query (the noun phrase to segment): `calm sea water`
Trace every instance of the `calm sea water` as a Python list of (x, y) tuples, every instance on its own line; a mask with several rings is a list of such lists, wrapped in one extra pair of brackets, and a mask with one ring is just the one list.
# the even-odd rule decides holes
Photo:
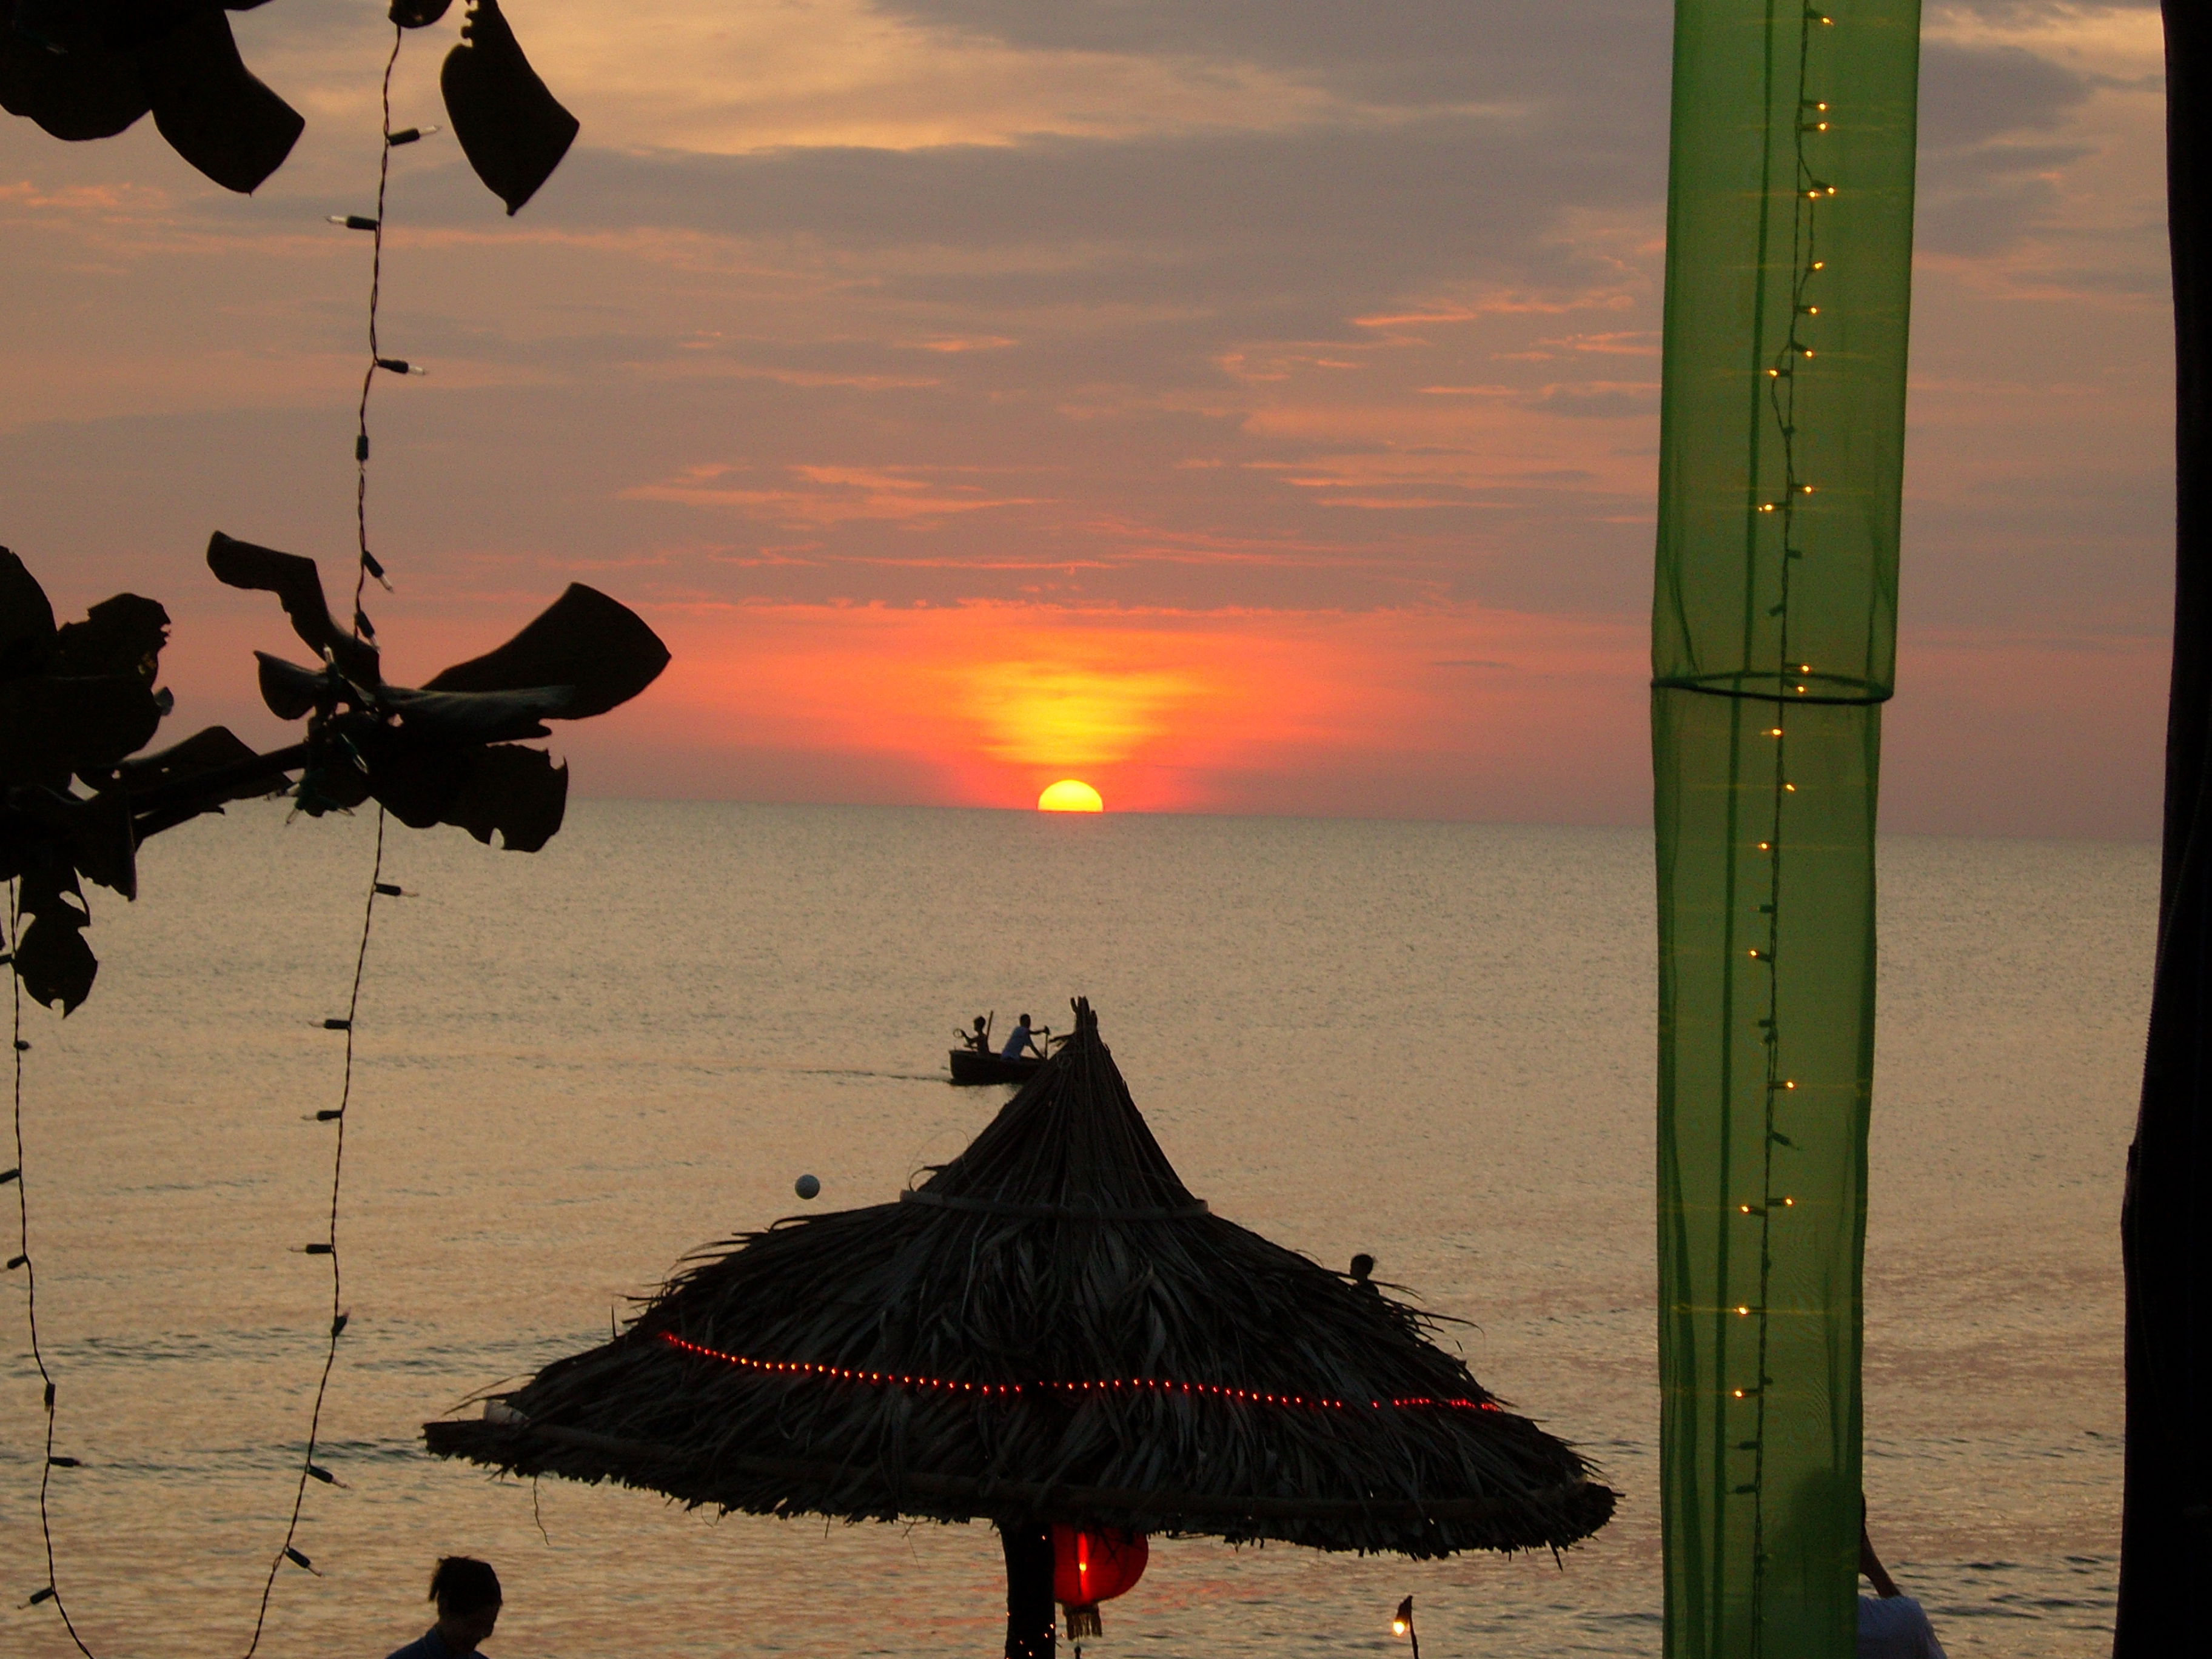
[[(1006, 1097), (941, 1080), (952, 1027), (984, 1007), (1064, 1024), (1066, 997), (1088, 994), (1139, 1104), (1191, 1188), (1230, 1217), (1334, 1265), (1360, 1249), (1468, 1328), (1463, 1346), (1482, 1381), (1593, 1453), (1626, 1497), (1614, 1525), (1569, 1556), (1413, 1564), (1164, 1541), (1139, 1589), (1107, 1608), (1105, 1652), (1212, 1656), (1385, 1652), (1389, 1608), (1413, 1593), (1430, 1655), (1656, 1655), (1659, 1641), (1651, 1184), (1652, 901), (1648, 842), (1639, 833), (1412, 824), (586, 803), (535, 859), (395, 829), (385, 868), (410, 896), (380, 906), (362, 1014), (343, 1235), (350, 1325), (331, 1396), (325, 1459), (347, 1485), (311, 1492), (301, 1544), (323, 1576), (285, 1571), (264, 1652), (378, 1656), (420, 1631), (427, 1566), (442, 1551), (489, 1555), (508, 1586), (495, 1656), (995, 1654), (1003, 1610), (1000, 1556), (988, 1528), (837, 1527), (686, 1514), (638, 1492), (499, 1482), (421, 1454), (417, 1425), (484, 1386), (587, 1343), (689, 1249), (793, 1211), (799, 1172), (822, 1178), (821, 1206), (876, 1203), (962, 1146)], [(323, 1264), (296, 1251), (319, 1233), (331, 1131), (305, 1120), (337, 1102), (342, 1039), (319, 1026), (343, 1009), (374, 826), (298, 822), (256, 805), (164, 836), (145, 852), (143, 901), (97, 905), (98, 991), (68, 1022), (30, 1012), (25, 1118), (43, 1318), (63, 1411), (54, 1520), (61, 1581), (100, 1654), (235, 1656), (289, 1504), (328, 1294)], [(1868, 1480), (1878, 1538), (1903, 1585), (1927, 1602), (1954, 1659), (2040, 1659), (2106, 1650), (2115, 1575), (2122, 1413), (2117, 1208), (2140, 1052), (2156, 875), (2146, 848), (1894, 840), (1884, 848), (1884, 963), (1869, 1275)], [(35, 1518), (39, 1404), (13, 1292), (0, 1305), (0, 1647), (40, 1659), (66, 1651), (49, 1609), (12, 1609), (46, 1578)]]

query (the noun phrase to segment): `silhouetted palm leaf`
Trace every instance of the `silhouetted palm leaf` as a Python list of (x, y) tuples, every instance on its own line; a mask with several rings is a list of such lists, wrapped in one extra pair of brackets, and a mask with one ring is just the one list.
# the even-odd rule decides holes
[(518, 212), (556, 167), (580, 130), (577, 119), (557, 101), (531, 67), (495, 0), (473, 0), (462, 32), (465, 41), (450, 51), (441, 71), (441, 88), (456, 135), (470, 163), (483, 183), (505, 202), (509, 216)]
[(635, 613), (601, 592), (576, 584), (503, 646), (442, 672), (419, 690), (382, 683), (373, 647), (342, 653), (314, 562), (216, 534), (209, 544), (210, 568), (228, 584), (276, 592), (302, 640), (329, 653), (328, 665), (318, 671), (258, 652), (259, 683), (266, 705), (283, 720), (313, 717), (314, 757), (301, 779), (298, 799), (309, 812), (348, 807), (374, 797), (410, 827), (454, 823), (489, 843), (495, 833), (508, 850), (535, 851), (558, 830), (565, 808), (568, 771), (539, 751), (511, 747), (516, 740), (549, 735), (544, 720), (589, 718), (625, 702), (651, 684), (669, 661), (666, 647)]
[[(377, 648), (339, 626), (331, 615), (315, 561), (302, 556), (282, 552), (235, 539), (218, 531), (211, 536), (205, 556), (210, 571), (227, 586), (276, 593), (298, 637), (320, 656), (327, 652), (341, 670), (359, 682), (374, 684), (380, 677)], [(279, 712), (281, 719), (299, 718), (299, 714)]]
[(260, 0), (221, 6), (198, 0), (16, 0), (9, 23), (0, 27), (0, 105), (67, 141), (83, 141), (118, 134), (151, 110), (164, 137), (189, 163), (228, 189), (249, 193), (283, 161), (303, 128), (302, 118), (249, 72), (239, 55), (226, 10), (248, 9)]
[[(240, 57), (226, 13), (264, 3), (253, 0), (14, 0), (0, 30), (0, 106), (66, 141), (82, 142), (119, 134), (150, 111), (163, 137), (188, 163), (228, 189), (251, 193), (284, 161), (304, 127), (302, 118), (251, 72)], [(565, 155), (579, 129), (575, 118), (556, 101), (528, 63), (495, 0), (471, 0), (459, 44), (449, 53), (441, 79), (454, 130), (471, 167), (514, 214), (533, 195)], [(428, 27), (447, 15), (451, 0), (392, 0), (389, 16), (404, 28)]]
[[(514, 851), (537, 851), (559, 830), (565, 809), (568, 769), (514, 740), (548, 735), (545, 720), (587, 718), (623, 702), (653, 681), (669, 658), (643, 621), (605, 595), (575, 586), (510, 641), (417, 689), (385, 685), (376, 650), (332, 620), (314, 562), (216, 534), (207, 550), (210, 569), (229, 585), (275, 593), (299, 636), (325, 659), (313, 669), (257, 652), (264, 700), (282, 719), (308, 720), (303, 742), (262, 755), (218, 726), (151, 754), (142, 754), (172, 705), (155, 684), (170, 618), (157, 602), (126, 593), (94, 605), (85, 618), (58, 628), (44, 590), (13, 552), (0, 547), (0, 880), (16, 879), (23, 918), (14, 966), (34, 999), (73, 1011), (91, 990), (98, 964), (82, 934), (89, 919), (79, 878), (137, 896), (136, 850), (146, 837), (234, 800), (269, 793), (297, 772), (296, 800), (310, 814), (350, 808), (374, 797), (410, 827), (449, 823)], [(543, 673), (568, 674), (574, 683), (533, 681)]]

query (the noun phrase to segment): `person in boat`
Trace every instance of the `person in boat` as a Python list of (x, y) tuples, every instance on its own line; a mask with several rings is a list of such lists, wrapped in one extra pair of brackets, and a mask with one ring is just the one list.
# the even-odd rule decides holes
[(465, 1556), (441, 1557), (430, 1580), (428, 1598), (437, 1607), (437, 1623), (420, 1638), (394, 1651), (388, 1659), (465, 1659), (477, 1653), (479, 1644), (491, 1636), (503, 1604), (500, 1581), (489, 1563)]
[(1948, 1659), (1920, 1601), (1901, 1592), (1874, 1550), (1865, 1523), (1864, 1499), (1863, 1496), (1860, 1571), (1878, 1593), (1857, 1598), (1856, 1659)]
[(974, 1018), (972, 1030), (957, 1032), (965, 1047), (979, 1054), (990, 1053), (987, 1017), (978, 1016)]
[(1018, 1023), (1002, 1049), (1000, 1058), (1008, 1060), (1016, 1060), (1029, 1055), (1043, 1058), (1042, 1051), (1036, 1043), (1032, 1032), (1030, 1015), (1025, 1012), (1019, 1016)]

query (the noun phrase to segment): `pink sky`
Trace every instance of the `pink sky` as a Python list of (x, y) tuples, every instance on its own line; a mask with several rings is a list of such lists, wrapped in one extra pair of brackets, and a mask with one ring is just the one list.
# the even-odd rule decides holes
[[(1117, 808), (1633, 823), (1648, 815), (1644, 645), (1650, 576), (1666, 106), (1666, 9), (1618, 0), (1353, 8), (1345, 0), (1139, 0), (1048, 8), (1009, 0), (827, 0), (806, 8), (664, 0), (637, 9), (515, 0), (506, 9), (584, 136), (540, 198), (508, 221), (436, 139), (398, 153), (389, 214), (384, 338), (434, 374), (379, 387), (371, 526), (399, 592), (373, 606), (399, 679), (483, 647), (578, 579), (640, 609), (677, 653), (665, 679), (629, 710), (561, 739), (585, 793), (1024, 805), (1055, 776), (1085, 776)], [(2027, 3), (1929, 9), (1899, 695), (1887, 714), (1886, 817), (1897, 830), (2136, 837), (2155, 833), (2170, 566), (2170, 428), (2156, 9)], [(348, 565), (366, 241), (321, 222), (369, 205), (381, 47), (375, 7), (290, 0), (234, 17), (248, 61), (309, 118), (295, 158), (251, 200), (205, 185), (149, 130), (76, 147), (1, 120), (1, 532), (70, 610), (127, 586), (169, 605), (179, 726), (222, 719), (264, 740), (246, 649), (289, 647), (272, 607), (216, 588), (198, 562), (211, 528)], [(394, 119), (431, 121), (448, 25), (409, 40)]]

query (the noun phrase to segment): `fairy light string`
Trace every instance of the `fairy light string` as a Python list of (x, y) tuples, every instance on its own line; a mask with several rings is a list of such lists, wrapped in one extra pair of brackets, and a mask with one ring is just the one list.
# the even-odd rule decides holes
[(368, 228), (373, 238), (368, 319), (368, 363), (364, 371), (358, 405), (356, 447), (358, 564), (353, 599), (353, 628), (356, 636), (374, 641), (374, 630), (362, 606), (366, 584), (372, 577), (390, 592), (390, 580), (369, 547), (366, 507), (371, 445), (368, 427), (368, 406), (377, 374), (388, 367), (401, 374), (419, 371), (404, 360), (386, 360), (381, 354), (379, 337), (381, 266), (392, 151), (397, 143), (414, 142), (423, 135), (417, 128), (396, 135), (392, 125), (391, 84), (404, 39), (405, 27), (395, 22), (392, 47), (382, 75), (380, 166), (374, 217), (364, 226), (355, 216), (337, 216), (336, 222), (352, 228)]
[(349, 1318), (343, 1304), (343, 1273), (338, 1245), (348, 1109), (355, 1069), (357, 1015), (377, 897), (386, 892), (381, 877), (386, 816), (380, 805), (370, 882), (363, 906), (361, 933), (343, 1025), (345, 1042), (340, 1103), (335, 1112), (317, 1115), (335, 1125), (327, 1231), (321, 1248), (307, 1245), (309, 1253), (326, 1255), (330, 1264), (330, 1316), (323, 1363), (319, 1375), (295, 1497), (283, 1541), (270, 1560), (245, 1659), (252, 1659), (261, 1639), (277, 1577), (287, 1562), (313, 1572), (312, 1562), (295, 1545), (310, 1480), (336, 1486), (335, 1477), (315, 1462), (321, 1419), (339, 1342)]
[[(394, 890), (380, 880), (386, 823), (380, 809), (372, 872), (345, 1018), (327, 1025), (343, 1025), (346, 1040), (340, 1103), (335, 1110), (317, 1113), (317, 1120), (336, 1124), (327, 1231), (323, 1240), (306, 1246), (306, 1253), (327, 1256), (331, 1267), (331, 1310), (323, 1364), (319, 1371), (295, 1492), (283, 1540), (272, 1557), (243, 1659), (252, 1659), (262, 1640), (276, 1579), (286, 1562), (313, 1572), (312, 1562), (295, 1545), (309, 1481), (338, 1485), (331, 1473), (315, 1462), (320, 1422), (340, 1337), (346, 1327), (338, 1226), (343, 1170), (345, 1122), (354, 1073), (355, 1031), (376, 898)], [(13, 1168), (0, 1172), (0, 1179), (15, 1188), (18, 1212), (18, 1249), (7, 1267), (26, 1273), (26, 1317), (30, 1350), (43, 1389), (45, 1431), (38, 1516), (46, 1566), (46, 1582), (27, 1599), (26, 1607), (52, 1602), (72, 1644), (86, 1659), (98, 1659), (77, 1629), (59, 1583), (49, 1492), (55, 1470), (82, 1467), (79, 1460), (55, 1453), (58, 1387), (44, 1357), (38, 1322), (35, 1264), (31, 1249), (23, 1115), (24, 1056), (30, 1046), (22, 1036), (21, 981), (12, 969), (21, 923), (19, 884), (10, 880), (8, 907), (9, 964), (11, 995)]]
[[(245, 1659), (253, 1659), (262, 1638), (276, 1581), (287, 1563), (313, 1574), (313, 1562), (295, 1544), (311, 1481), (337, 1486), (335, 1475), (315, 1462), (322, 1417), (340, 1340), (349, 1320), (343, 1304), (340, 1227), (348, 1114), (356, 1066), (358, 1012), (377, 900), (399, 891), (382, 880), (387, 813), (380, 801), (372, 861), (346, 1012), (342, 1019), (324, 1022), (344, 1035), (341, 1095), (337, 1109), (317, 1113), (317, 1121), (334, 1126), (327, 1225), (324, 1239), (304, 1247), (307, 1254), (325, 1256), (331, 1271), (328, 1328), (294, 1498), (283, 1540), (270, 1562)], [(423, 136), (416, 128), (395, 133), (392, 120), (392, 82), (406, 33), (395, 21), (392, 41), (380, 81), (380, 155), (367, 320), (368, 357), (357, 408), (356, 477), (357, 568), (351, 629), (354, 637), (374, 643), (376, 632), (362, 603), (367, 581), (373, 577), (389, 592), (390, 581), (369, 546), (367, 502), (371, 444), (368, 407), (378, 373), (422, 374), (420, 368), (382, 356), (379, 331), (382, 259), (392, 149)], [(339, 222), (356, 228), (356, 221), (346, 217)]]
[(1027, 1382), (998, 1383), (795, 1361), (775, 1361), (731, 1353), (664, 1332), (658, 1338), (666, 1346), (698, 1358), (714, 1360), (761, 1375), (811, 1378), (951, 1395), (964, 1394), (991, 1398), (1133, 1393), (1212, 1398), (1249, 1405), (1335, 1411), (1425, 1408), (1497, 1412), (1502, 1409), (1491, 1401), (1471, 1397), (1408, 1396), (1358, 1401), (1161, 1378), (1138, 1376), (1085, 1380), (1038, 1380)]
[[(253, 1659), (263, 1639), (276, 1580), (287, 1563), (313, 1573), (312, 1560), (296, 1546), (309, 1484), (342, 1484), (316, 1461), (321, 1423), (341, 1336), (348, 1325), (339, 1244), (347, 1121), (356, 1060), (356, 1024), (377, 899), (401, 892), (381, 879), (387, 815), (380, 803), (371, 870), (344, 1017), (324, 1021), (325, 1028), (343, 1031), (345, 1040), (339, 1105), (315, 1113), (315, 1121), (334, 1126), (326, 1229), (321, 1239), (303, 1246), (303, 1254), (327, 1257), (330, 1269), (329, 1320), (294, 1498), (281, 1543), (270, 1559), (243, 1659)], [(0, 1172), (0, 1182), (15, 1188), (19, 1246), (8, 1267), (25, 1273), (26, 1317), (30, 1350), (42, 1388), (45, 1430), (38, 1515), (46, 1565), (46, 1581), (22, 1605), (52, 1604), (72, 1644), (85, 1659), (98, 1659), (78, 1630), (60, 1585), (49, 1496), (55, 1471), (82, 1467), (80, 1460), (56, 1454), (58, 1387), (45, 1357), (38, 1323), (36, 1270), (31, 1249), (23, 1115), (25, 1054), (30, 1046), (22, 1036), (22, 989), (14, 960), (21, 927), (20, 884), (9, 882), (7, 933), (11, 999), (13, 1168)], [(393, 43), (381, 76), (381, 143), (374, 218), (332, 215), (334, 223), (373, 234), (368, 322), (369, 359), (358, 402), (356, 445), (358, 562), (351, 622), (354, 637), (374, 642), (374, 629), (362, 603), (367, 581), (373, 578), (390, 592), (391, 581), (369, 547), (367, 514), (369, 398), (379, 371), (421, 375), (422, 367), (382, 356), (379, 331), (383, 240), (392, 149), (438, 131), (435, 127), (392, 131), (390, 90), (405, 30), (395, 24)]]
[(1820, 210), (1835, 198), (1838, 188), (1819, 169), (1814, 148), (1831, 126), (1830, 102), (1814, 94), (1814, 42), (1835, 21), (1816, 7), (1806, 7), (1799, 20), (1794, 114), (1790, 313), (1784, 343), (1766, 368), (1766, 405), (1779, 446), (1783, 488), (1778, 501), (1759, 501), (1756, 511), (1779, 530), (1778, 597), (1768, 614), (1778, 621), (1771, 723), (1759, 735), (1774, 744), (1765, 833), (1756, 849), (1766, 858), (1763, 948), (1749, 948), (1747, 955), (1765, 969), (1765, 1016), (1759, 1022), (1765, 1059), (1758, 1202), (1738, 1202), (1738, 1215), (1758, 1224), (1758, 1267), (1756, 1302), (1737, 1305), (1727, 1314), (1753, 1322), (1754, 1335), (1753, 1379), (1728, 1388), (1723, 1410), (1733, 1401), (1748, 1406), (1753, 1423), (1736, 1449), (1750, 1453), (1749, 1479), (1735, 1490), (1749, 1498), (1752, 1510), (1752, 1656), (1765, 1654), (1766, 1537), (1765, 1463), (1775, 1229), (1796, 1204), (1795, 1197), (1778, 1191), (1777, 1154), (1796, 1146), (1781, 1127), (1778, 1112), (1798, 1086), (1786, 1073), (1783, 1057), (1779, 953), (1787, 801), (1796, 791), (1788, 775), (1792, 696), (1806, 697), (1811, 665), (1795, 661), (1790, 609), (1796, 567), (1806, 556), (1802, 522), (1817, 484), (1802, 471), (1798, 425), (1801, 384), (1817, 356), (1812, 336), (1820, 313), (1817, 283), (1826, 267), (1820, 248)]
[(75, 1459), (58, 1459), (54, 1450), (57, 1429), (57, 1386), (44, 1357), (38, 1322), (36, 1268), (31, 1249), (26, 1151), (23, 1121), (24, 1056), (30, 1046), (22, 1035), (22, 997), (21, 976), (15, 965), (21, 930), (20, 883), (9, 881), (8, 949), (11, 998), (12, 1116), (15, 1163), (1, 1177), (15, 1188), (18, 1212), (18, 1246), (8, 1267), (25, 1273), (26, 1319), (30, 1351), (42, 1388), (44, 1435), (39, 1497), (39, 1518), (46, 1568), (46, 1583), (28, 1597), (27, 1607), (52, 1601), (73, 1645), (88, 1659), (95, 1658), (79, 1633), (60, 1590), (50, 1514), (50, 1489), (55, 1468), (78, 1467)]

